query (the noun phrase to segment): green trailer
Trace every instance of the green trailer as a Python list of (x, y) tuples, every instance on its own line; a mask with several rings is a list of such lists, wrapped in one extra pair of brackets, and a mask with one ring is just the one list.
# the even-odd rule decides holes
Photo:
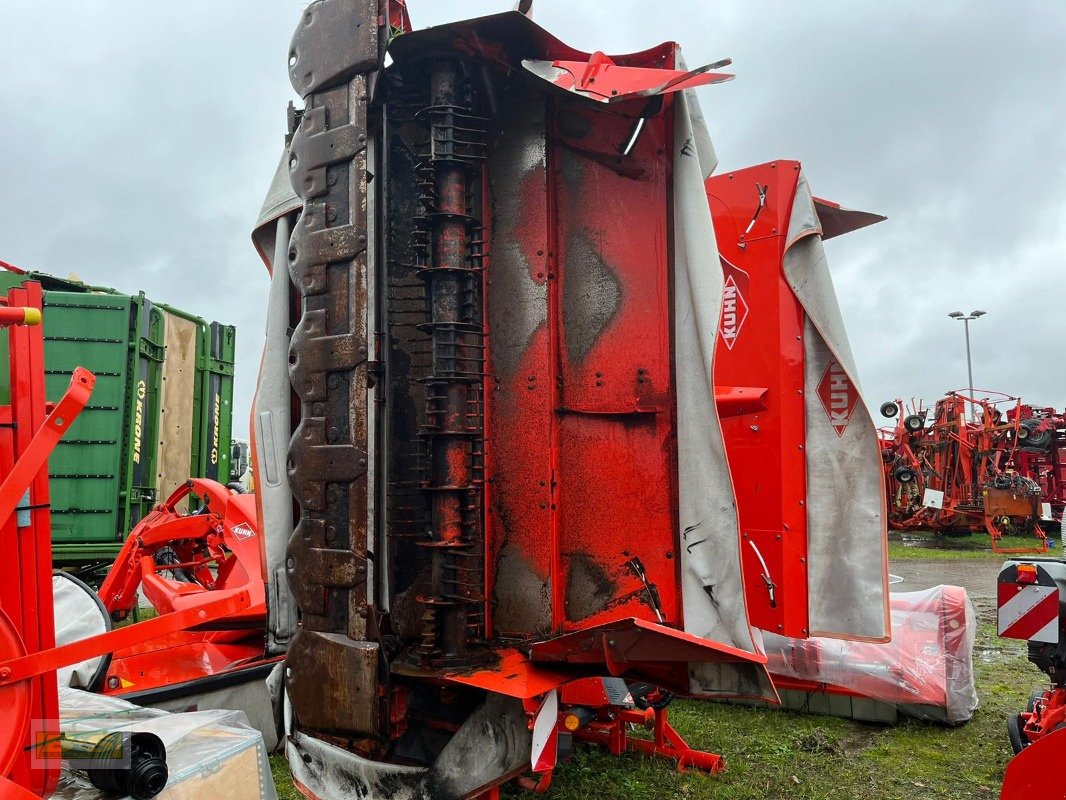
[[(141, 518), (189, 477), (209, 477), (225, 483), (229, 478), (235, 329), (150, 300), (144, 294), (130, 295), (38, 273), (19, 274), (0, 270), (0, 291), (33, 279), (43, 285), (46, 386), (49, 400), (59, 399), (75, 366), (85, 366), (98, 376), (92, 399), (49, 460), (54, 564), (79, 567), (112, 560), (126, 535)], [(6, 375), (0, 378), (0, 399), (7, 395)], [(4, 336), (0, 348), (7, 349)]]

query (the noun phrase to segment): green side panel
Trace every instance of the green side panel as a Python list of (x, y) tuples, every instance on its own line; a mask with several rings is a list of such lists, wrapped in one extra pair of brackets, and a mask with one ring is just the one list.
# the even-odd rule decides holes
[(235, 327), (213, 322), (208, 329), (204, 367), (201, 435), (203, 440), (200, 450), (203, 475), (224, 484), (230, 482), (233, 385), (235, 350)]
[(126, 426), (128, 447), (128, 456), (124, 464), (123, 481), (125, 501), (123, 510), (124, 520), (123, 530), (130, 531), (161, 499), (157, 491), (156, 467), (159, 415), (161, 396), (161, 369), (164, 358), (164, 319), (162, 311), (142, 294), (133, 299), (134, 312), (131, 321), (129, 357), (129, 372)]
[(48, 400), (57, 402), (66, 390), (74, 367), (85, 366), (97, 376), (91, 400), (56, 448), (49, 462), (53, 541), (58, 546), (70, 544), (118, 543), (126, 530), (120, 508), (125, 495), (122, 477), (124, 467), (129, 338), (131, 303), (128, 296), (45, 291), (43, 321), (45, 340), (46, 389)]

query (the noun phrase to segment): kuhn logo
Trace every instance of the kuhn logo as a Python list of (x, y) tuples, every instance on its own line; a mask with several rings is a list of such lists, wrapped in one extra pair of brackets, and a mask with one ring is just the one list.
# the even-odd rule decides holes
[(859, 400), (854, 384), (838, 361), (831, 359), (819, 383), (817, 392), (829, 420), (838, 436), (842, 436), (848, 425)]
[(722, 340), (728, 349), (732, 350), (738, 339), (748, 314), (749, 308), (745, 296), (748, 290), (748, 274), (744, 271), (722, 259), (723, 270), (725, 277), (719, 331)]
[(231, 529), (235, 539), (240, 540), (246, 540), (255, 537), (255, 531), (246, 523), (240, 523)]

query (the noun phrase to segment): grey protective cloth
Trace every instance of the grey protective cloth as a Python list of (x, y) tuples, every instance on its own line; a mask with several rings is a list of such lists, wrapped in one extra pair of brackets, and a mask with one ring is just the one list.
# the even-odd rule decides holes
[[(886, 515), (881, 462), (876, 426), (860, 393), (857, 372), (823, 250), (820, 222), (806, 180), (801, 177), (793, 206), (784, 261), (785, 276), (805, 311), (805, 395), (807, 478), (809, 613), (811, 635), (885, 642), (890, 635), (888, 591)], [(840, 365), (853, 387), (855, 405), (843, 430), (832, 424), (818, 390), (833, 360)]]
[[(57, 647), (110, 631), (110, 620), (95, 596), (88, 587), (61, 574), (54, 574), (52, 580), (54, 604), (55, 636)], [(60, 687), (95, 689), (91, 684), (104, 660), (104, 655), (57, 669), (57, 682)]]
[(292, 533), (292, 502), (286, 466), (290, 432), (290, 391), (288, 373), (288, 343), (287, 327), (290, 285), (287, 264), (288, 241), (293, 221), (302, 204), (292, 188), (288, 170), (288, 148), (283, 153), (252, 236), (253, 242), (270, 274), (265, 341), (252, 415), (251, 426), (257, 493), (260, 502), (262, 539), (265, 551), (268, 608), (267, 651), (271, 653), (283, 652), (296, 629), (297, 615), (295, 604), (288, 588), (284, 565), (287, 545)]
[[(754, 653), (758, 650), (747, 614), (739, 548), (739, 533), (735, 500), (714, 396), (713, 357), (720, 314), (723, 278), (703, 181), (717, 163), (693, 92), (687, 91), (678, 95), (675, 122), (674, 163), (675, 308), (674, 337), (678, 432), (678, 480), (683, 612), (686, 632)], [(756, 664), (690, 664), (691, 691), (697, 695), (777, 697), (764, 669)]]

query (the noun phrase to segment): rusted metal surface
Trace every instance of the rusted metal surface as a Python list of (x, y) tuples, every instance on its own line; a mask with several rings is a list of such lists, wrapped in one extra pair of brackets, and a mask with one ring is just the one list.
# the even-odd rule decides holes
[(370, 733), (378, 731), (383, 727), (383, 699), (378, 692), (380, 654), (377, 642), (353, 641), (343, 634), (301, 630), (290, 646), (286, 663), (300, 665), (299, 682), (295, 690), (290, 678), (290, 696), (295, 714), (301, 725), (311, 729), (352, 731)]
[(290, 74), (294, 88), (304, 97), (305, 110), (292, 138), (289, 167), (293, 186), (304, 204), (290, 241), (289, 268), (301, 312), (290, 345), (290, 378), (301, 412), (289, 449), (289, 478), (300, 516), (285, 559), (289, 582), (301, 612), (301, 627), (288, 648), (289, 693), (301, 725), (351, 732), (365, 736), (382, 736), (381, 716), (367, 698), (379, 698), (379, 646), (368, 640), (369, 605), (366, 583), (368, 539), (367, 486), (367, 378), (368, 340), (367, 207), (368, 73), (378, 66), (377, 3), (373, 0), (323, 0), (305, 9), (290, 50)]
[(484, 156), (483, 119), (476, 115), (474, 92), (462, 62), (443, 60), (429, 65), (429, 105), (416, 115), (430, 137), (418, 168), (425, 181), (422, 223), (428, 238), (422, 275), (426, 279), (432, 371), (427, 380), (425, 441), (427, 446), (428, 478), (422, 489), (430, 496), (430, 536), (418, 544), (431, 552), (431, 582), (428, 593), (417, 598), (424, 609), (422, 633), (416, 656), (425, 664), (453, 665), (484, 658), (484, 539), (481, 465), (484, 439), (482, 405), (484, 354), (481, 227), (470, 186), (480, 184)]

